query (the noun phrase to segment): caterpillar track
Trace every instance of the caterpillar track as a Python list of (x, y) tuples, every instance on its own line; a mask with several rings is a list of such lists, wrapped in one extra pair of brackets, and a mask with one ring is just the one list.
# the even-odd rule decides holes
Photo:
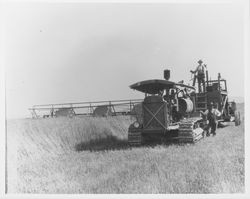
[(140, 146), (142, 143), (142, 136), (140, 131), (137, 130), (139, 129), (129, 128), (128, 135), (128, 142), (130, 146)]
[[(194, 143), (198, 141), (202, 138), (203, 138), (204, 132), (202, 128), (200, 128), (200, 125), (202, 118), (198, 117), (194, 118), (189, 118), (181, 120), (179, 124), (179, 128), (177, 140), (181, 143)], [(142, 145), (143, 141), (143, 138), (141, 133), (141, 129), (135, 128), (134, 128), (132, 124), (129, 128), (128, 135), (128, 142), (130, 146), (138, 146)]]
[(195, 118), (188, 118), (180, 121), (179, 128), (178, 138), (179, 142), (189, 142), (194, 143), (198, 141), (202, 138), (203, 138), (203, 132), (204, 132), (202, 128), (200, 128), (199, 124), (201, 120), (201, 118), (199, 117)]
[(203, 132), (204, 132), (202, 128), (200, 128), (199, 124), (201, 120), (201, 118), (199, 117), (195, 118), (191, 118), (185, 119), (180, 121), (179, 128), (179, 133), (178, 138), (179, 142), (190, 142), (194, 143), (198, 141), (202, 138), (203, 138)]

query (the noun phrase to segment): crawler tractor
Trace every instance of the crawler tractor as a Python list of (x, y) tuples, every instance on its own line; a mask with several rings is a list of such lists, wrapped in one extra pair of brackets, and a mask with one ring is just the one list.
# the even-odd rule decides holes
[(206, 129), (206, 119), (201, 117), (200, 111), (205, 111), (210, 103), (212, 102), (218, 106), (218, 110), (223, 114), (219, 119), (220, 125), (227, 121), (235, 121), (236, 126), (240, 124), (240, 116), (238, 112), (236, 112), (236, 102), (228, 102), (228, 97), (226, 81), (218, 74), (218, 80), (208, 80), (208, 72), (206, 72), (205, 92), (196, 92), (196, 88), (194, 83), (192, 86), (181, 83), (177, 83), (170, 81), (170, 70), (164, 70), (164, 79), (155, 79), (138, 82), (130, 86), (130, 88), (141, 92), (145, 93), (145, 97), (141, 105), (141, 113), (137, 113), (136, 121), (130, 125), (128, 132), (128, 143), (133, 146), (138, 146), (144, 143), (156, 140), (160, 140), (164, 142), (195, 142), (203, 138), (205, 134), (204, 130)]

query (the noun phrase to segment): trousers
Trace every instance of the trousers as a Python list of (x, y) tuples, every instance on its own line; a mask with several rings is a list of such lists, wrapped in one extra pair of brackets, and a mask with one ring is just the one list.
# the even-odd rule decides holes
[(204, 93), (205, 91), (205, 75), (203, 74), (197, 74), (199, 75), (195, 75), (193, 83), (193, 87), (195, 84), (197, 78), (198, 82), (198, 91), (201, 92), (202, 92), (202, 89)]
[[(216, 131), (218, 123), (217, 121), (211, 120), (210, 120), (208, 124), (207, 133), (209, 136), (210, 134), (210, 133), (214, 135), (216, 135)], [(211, 129), (211, 133), (210, 131)]]

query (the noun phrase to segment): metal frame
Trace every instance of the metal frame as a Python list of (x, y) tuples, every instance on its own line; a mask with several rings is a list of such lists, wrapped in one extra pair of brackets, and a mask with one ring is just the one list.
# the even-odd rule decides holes
[[(206, 92), (202, 93), (196, 93), (196, 97), (197, 96), (200, 94), (204, 94), (204, 97), (206, 97), (206, 101), (207, 103), (214, 102), (218, 102), (219, 107), (218, 108), (222, 115), (226, 116), (228, 115), (225, 115), (226, 104), (228, 103), (228, 97), (227, 86), (227, 82), (226, 80), (221, 78), (221, 74), (219, 72), (218, 74), (218, 78), (213, 80), (209, 79), (208, 72), (206, 69), (206, 79), (205, 86)], [(211, 91), (208, 91), (207, 88), (212, 86), (213, 84), (214, 83), (218, 83), (218, 88), (215, 90), (211, 89)], [(197, 107), (199, 102), (196, 101), (195, 104), (195, 109), (200, 109), (198, 108)], [(225, 84), (222, 87), (221, 83)], [(207, 109), (207, 106), (206, 107)]]
[[(107, 106), (112, 109), (113, 113), (113, 116), (118, 115), (130, 115), (132, 110), (135, 105), (142, 102), (144, 100), (140, 99), (131, 99), (129, 100), (118, 100), (104, 101), (84, 102), (71, 103), (51, 104), (34, 105), (34, 106), (28, 109), (31, 113), (32, 118), (37, 118), (41, 117), (39, 113), (37, 112), (42, 112), (44, 113), (49, 111), (50, 113), (55, 111), (55, 110), (59, 110), (65, 108), (71, 108), (71, 109), (80, 111), (81, 112), (74, 114), (77, 115), (93, 116), (94, 109), (101, 106)], [(49, 117), (55, 117), (51, 113)], [(45, 114), (41, 116), (49, 116), (48, 114)]]

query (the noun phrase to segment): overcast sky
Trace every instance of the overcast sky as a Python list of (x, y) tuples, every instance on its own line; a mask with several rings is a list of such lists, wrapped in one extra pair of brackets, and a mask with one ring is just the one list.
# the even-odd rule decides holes
[(7, 118), (29, 116), (28, 108), (36, 104), (125, 99), (143, 98), (143, 94), (129, 89), (129, 85), (138, 81), (155, 78), (163, 78), (163, 69), (171, 69), (171, 79), (175, 81), (185, 80), (188, 84), (191, 77), (190, 70), (195, 68), (199, 59), (203, 60), (207, 65), (210, 75), (215, 79), (219, 71), (223, 78), (227, 79), (230, 96), (244, 96), (244, 17), (243, 6), (236, 4), (130, 4), (101, 4), (73, 3), (14, 3), (5, 7), (4, 46), (4, 60), (6, 75)]

